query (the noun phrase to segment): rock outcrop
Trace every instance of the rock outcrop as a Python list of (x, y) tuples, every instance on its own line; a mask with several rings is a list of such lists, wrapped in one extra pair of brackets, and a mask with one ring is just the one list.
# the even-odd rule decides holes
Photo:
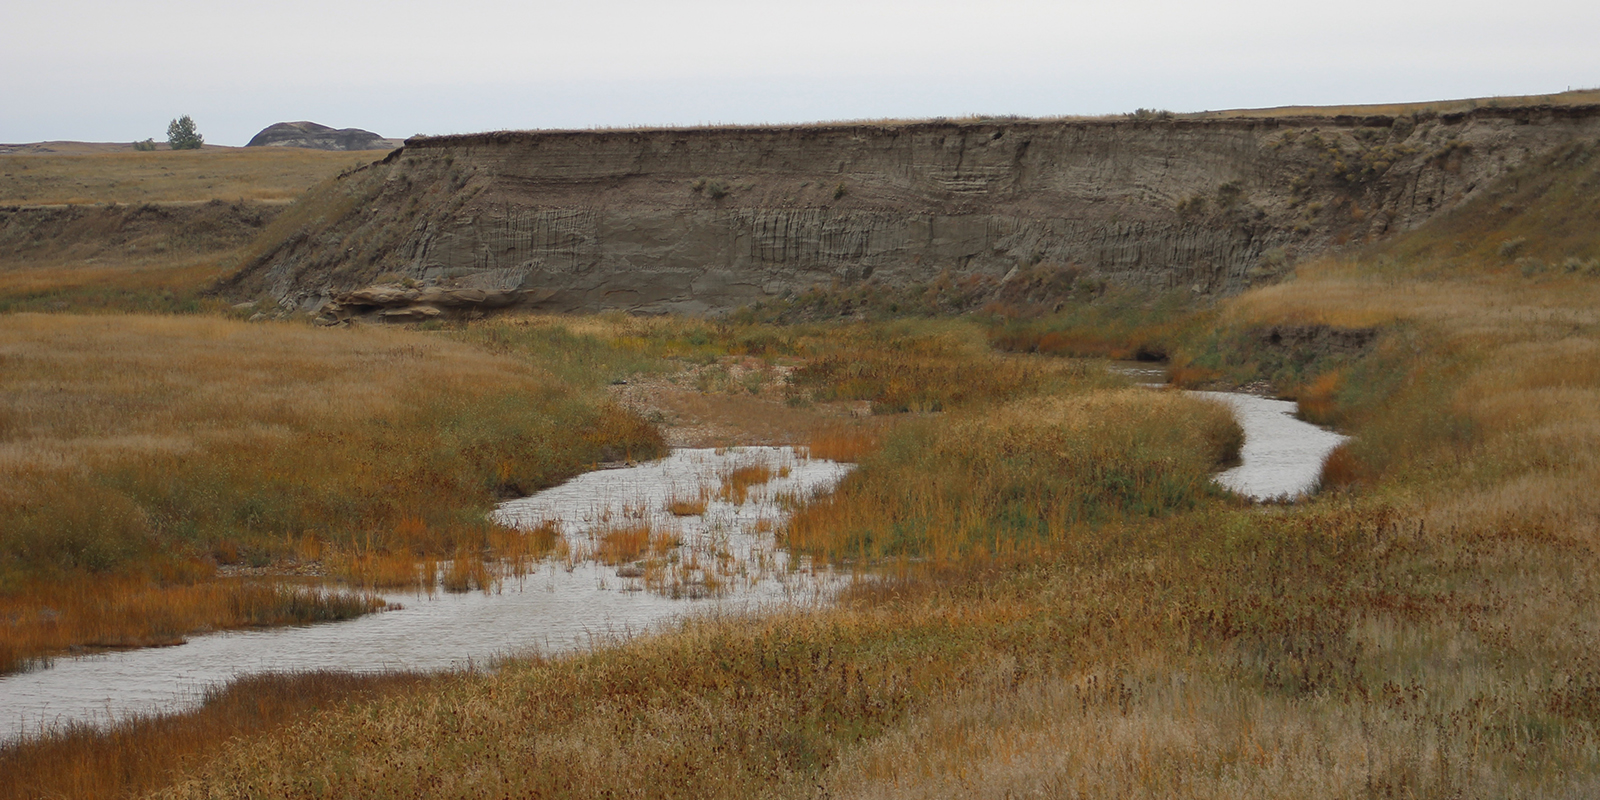
[(642, 312), (716, 312), (814, 287), (871, 281), (895, 288), (955, 275), (996, 281), (1016, 270), (1056, 265), (1089, 279), (1161, 291), (1224, 295), (1279, 276), (1299, 260), (1411, 228), (1470, 199), (1525, 161), (1574, 140), (1600, 136), (1600, 107), (1524, 107), (1439, 115), (1272, 119), (927, 122), (918, 124), (572, 132), (518, 132), (411, 139), (398, 151), (302, 203), (304, 224), (285, 239), (260, 242), (259, 255), (222, 288), (228, 294), (319, 314), (336, 302), (340, 315), (403, 307), (352, 300), (363, 287), (402, 284), (485, 292), (483, 305), (422, 303), (446, 315), (504, 304), (556, 310), (625, 309)]
[(277, 123), (262, 130), (247, 143), (246, 147), (293, 147), (313, 149), (343, 151), (374, 150), (392, 150), (402, 145), (402, 140), (385, 138), (373, 132), (355, 128), (337, 129), (307, 121)]

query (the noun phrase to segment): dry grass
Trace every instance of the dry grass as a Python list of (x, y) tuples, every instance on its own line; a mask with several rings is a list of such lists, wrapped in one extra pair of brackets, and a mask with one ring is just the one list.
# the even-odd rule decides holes
[[(1329, 388), (1329, 400), (1379, 444), (1428, 469), (1375, 471), (1364, 494), (1264, 513), (1208, 499), (1207, 471), (1237, 440), (1219, 410), (1172, 394), (1109, 389), (1089, 377), (1044, 396), (986, 403), (897, 425), (835, 496), (804, 509), (789, 534), (814, 552), (855, 558), (905, 556), (897, 575), (861, 583), (841, 607), (804, 614), (689, 622), (679, 631), (565, 659), (512, 661), (495, 674), (466, 676), (235, 743), (160, 794), (179, 797), (651, 795), (660, 797), (965, 796), (1001, 795), (1270, 797), (1583, 795), (1595, 788), (1600, 721), (1593, 702), (1600, 572), (1594, 566), (1594, 402), (1591, 300), (1567, 283), (1522, 295), (1498, 281), (1414, 288), (1409, 308), (1364, 277), (1331, 273), (1241, 299), (1222, 318), (1248, 324), (1294, 319), (1394, 321), (1421, 328), (1397, 350), (1373, 355), (1416, 387), (1377, 395), (1373, 408), (1346, 408), (1350, 390), (1373, 380), (1360, 364)], [(1429, 419), (1466, 412), (1476, 421), (1468, 447), (1433, 430)], [(644, 557), (651, 534), (634, 530), (626, 557)], [(1449, 372), (1443, 398), (1425, 386), (1438, 368)], [(1381, 418), (1413, 433), (1385, 438)], [(656, 584), (674, 579), (657, 564)]]
[(811, 457), (850, 463), (858, 462), (881, 446), (883, 435), (881, 427), (858, 424), (833, 423), (819, 428), (807, 442), (807, 452)]
[(764, 464), (754, 464), (735, 467), (722, 475), (717, 495), (721, 499), (741, 506), (747, 501), (751, 489), (769, 482), (775, 475), (774, 471)]
[(343, 171), (382, 158), (382, 153), (339, 153), (286, 148), (253, 148), (171, 152), (0, 156), (0, 311), (51, 311), (188, 312), (224, 309), (222, 302), (202, 297), (202, 291), (243, 262), (245, 246), (308, 188)]
[(1286, 106), (1269, 108), (1214, 111), (1182, 116), (1201, 118), (1326, 117), (1346, 115), (1357, 116), (1392, 116), (1427, 113), (1445, 114), (1466, 112), (1478, 108), (1509, 108), (1544, 105), (1571, 106), (1600, 104), (1600, 89), (1580, 89), (1565, 92), (1539, 95), (1470, 98), (1457, 100), (1335, 106)]
[[(292, 565), (310, 551), (362, 586), (418, 583), (415, 560), (511, 543), (524, 560), (540, 548), (527, 538), (504, 542), (482, 516), (499, 496), (528, 494), (604, 459), (655, 454), (662, 444), (652, 427), (608, 403), (573, 389), (528, 363), (436, 337), (393, 330), (331, 330), (197, 318), (10, 315), (0, 320), (0, 419), (0, 598), (42, 611), (52, 600), (37, 587), (57, 581), (68, 587), (108, 573), (172, 584), (170, 564), (199, 563), (184, 580), (204, 579), (213, 562), (242, 561), (250, 566)], [(167, 634), (131, 613), (120, 639), (139, 641)], [(65, 619), (59, 628), (72, 631), (81, 623)]]
[(281, 209), (277, 206), (248, 202), (220, 202), (169, 207), (151, 205), (8, 209), (0, 208), (0, 311), (33, 310), (109, 310), (188, 311), (223, 307), (222, 301), (201, 299), (200, 292), (234, 265), (236, 251), (251, 240)]
[[(1075, 531), (1045, 559), (985, 569), (968, 566), (915, 579), (864, 585), (844, 608), (807, 615), (691, 622), (676, 632), (569, 659), (523, 661), (365, 708), (337, 710), (310, 724), (239, 744), (161, 797), (407, 797), (421, 791), (441, 797), (639, 794), (660, 797), (816, 796), (992, 796), (993, 791), (1068, 796), (1318, 797), (1583, 794), (1593, 786), (1591, 681), (1577, 672), (1592, 632), (1543, 643), (1517, 633), (1534, 609), (1555, 601), (1540, 623), (1544, 630), (1592, 589), (1593, 577), (1552, 586), (1535, 599), (1491, 602), (1492, 587), (1417, 585), (1416, 569), (1525, 568), (1571, 555), (1571, 549), (1527, 545), (1515, 534), (1494, 544), (1427, 535), (1389, 509), (1367, 506), (1289, 515), (1215, 511), (1153, 524)], [(653, 764), (647, 786), (629, 766)]]
[(170, 782), (181, 769), (208, 758), (239, 737), (263, 733), (307, 717), (333, 704), (356, 702), (423, 686), (434, 678), (407, 674), (359, 675), (323, 672), (291, 675), (264, 674), (241, 678), (221, 689), (208, 689), (201, 708), (176, 715), (128, 720), (107, 730), (89, 726), (70, 726), (52, 730), (42, 737), (0, 746), (0, 798), (51, 798), (92, 800), (133, 797)]
[(613, 565), (628, 563), (638, 560), (650, 551), (650, 545), (654, 531), (648, 524), (640, 523), (617, 527), (602, 531), (598, 535), (598, 546), (595, 553), (595, 558), (604, 564)]
[(674, 516), (680, 517), (697, 516), (701, 515), (705, 512), (709, 499), (710, 493), (704, 486), (696, 495), (688, 497), (677, 496), (668, 499), (664, 509)]
[[(0, 671), (12, 671), (40, 664), (44, 655), (71, 650), (124, 648), (181, 644), (188, 635), (214, 630), (297, 624), (346, 619), (384, 608), (385, 603), (376, 597), (268, 582), (230, 580), (175, 583), (158, 579), (98, 576), (49, 581), (25, 581), (0, 597)], [(210, 573), (210, 569), (195, 564), (191, 580)]]
[(1126, 516), (1163, 515), (1190, 508), (1220, 493), (1209, 481), (1210, 471), (1236, 457), (1243, 437), (1227, 409), (1179, 395), (1136, 390), (1086, 391), (1078, 394), (1017, 401), (939, 420), (902, 424), (891, 432), (880, 453), (867, 456), (835, 493), (801, 508), (784, 531), (783, 542), (796, 551), (838, 560), (931, 559), (937, 563), (1050, 552), (1075, 530), (1095, 527)]
[(293, 148), (241, 148), (194, 151), (125, 152), (82, 155), (0, 155), (0, 206), (15, 205), (186, 203), (245, 200), (282, 203), (291, 201), (312, 186), (340, 172), (381, 159), (386, 154), (380, 151), (335, 152)]

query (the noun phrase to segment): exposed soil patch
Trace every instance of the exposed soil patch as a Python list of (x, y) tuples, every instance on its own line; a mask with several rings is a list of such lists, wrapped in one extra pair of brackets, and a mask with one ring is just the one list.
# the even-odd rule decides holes
[(807, 444), (819, 431), (845, 426), (882, 426), (887, 418), (873, 416), (868, 401), (811, 402), (787, 384), (791, 366), (773, 366), (753, 358), (728, 357), (709, 365), (695, 365), (668, 376), (644, 376), (611, 387), (611, 395), (622, 405), (659, 425), (670, 447), (711, 447), (753, 445)]

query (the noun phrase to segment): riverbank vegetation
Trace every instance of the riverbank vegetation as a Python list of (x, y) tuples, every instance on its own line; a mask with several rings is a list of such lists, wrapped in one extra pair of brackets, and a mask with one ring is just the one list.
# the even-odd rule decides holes
[[(251, 324), (212, 317), (17, 315), (0, 316), (0, 435), (0, 601), (6, 609), (2, 670), (69, 647), (175, 640), (190, 630), (269, 620), (233, 609), (258, 591), (243, 581), (193, 588), (218, 574), (315, 562), (367, 586), (360, 568), (376, 556), (448, 558), (461, 550), (480, 554), (499, 534), (484, 517), (497, 498), (525, 495), (603, 461), (657, 456), (663, 447), (655, 428), (593, 393), (566, 384), (532, 364), (439, 337), (398, 330), (319, 330), (297, 325)], [(107, 603), (185, 607), (182, 613), (95, 614), (93, 625), (79, 620), (84, 595), (97, 595)]]

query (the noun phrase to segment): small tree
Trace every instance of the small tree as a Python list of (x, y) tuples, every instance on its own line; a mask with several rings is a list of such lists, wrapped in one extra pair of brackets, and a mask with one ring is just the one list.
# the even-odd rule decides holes
[(173, 150), (198, 149), (203, 145), (203, 136), (198, 133), (193, 119), (188, 115), (184, 115), (170, 122), (167, 134), (169, 146)]

